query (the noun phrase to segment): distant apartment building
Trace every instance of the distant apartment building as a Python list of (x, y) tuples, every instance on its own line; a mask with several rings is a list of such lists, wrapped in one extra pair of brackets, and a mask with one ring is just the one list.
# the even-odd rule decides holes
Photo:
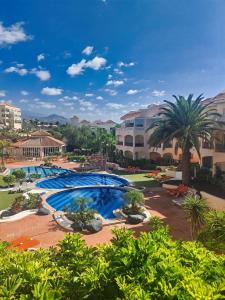
[(22, 122), (21, 113), (21, 109), (11, 105), (12, 104), (4, 103), (0, 103), (0, 128), (6, 128), (13, 129), (17, 130), (22, 128)]
[[(158, 115), (163, 106), (161, 105), (150, 105), (145, 109), (141, 109), (137, 111), (132, 111), (121, 117), (122, 123), (120, 128), (116, 128), (116, 148), (125, 156), (134, 160), (139, 159), (150, 159), (157, 162), (163, 159), (166, 160), (181, 160), (182, 155), (181, 149), (177, 150), (175, 147), (175, 140), (170, 143), (158, 145), (158, 147), (150, 147), (148, 143), (149, 138), (153, 131), (153, 129), (147, 130)], [(203, 166), (210, 168), (215, 171), (216, 166), (220, 166), (225, 171), (225, 130), (222, 128), (214, 132), (216, 138), (211, 142), (205, 141), (201, 141), (201, 158), (199, 158), (195, 150), (192, 150), (192, 162), (198, 162)], [(212, 107), (216, 109), (217, 112), (221, 114), (221, 120), (225, 121), (225, 91), (212, 98), (204, 100), (206, 102), (210, 102)]]
[(110, 120), (105, 121), (97, 120), (92, 122), (85, 120), (81, 120), (81, 122), (77, 116), (72, 116), (74, 117), (70, 118), (70, 124), (74, 126), (86, 126), (90, 127), (93, 131), (97, 130), (97, 128), (101, 128), (106, 130), (107, 132), (111, 132), (114, 127), (115, 129), (116, 123), (114, 121)]

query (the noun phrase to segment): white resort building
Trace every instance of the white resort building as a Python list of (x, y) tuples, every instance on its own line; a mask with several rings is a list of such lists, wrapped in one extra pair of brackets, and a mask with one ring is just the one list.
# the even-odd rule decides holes
[[(171, 160), (181, 160), (182, 154), (180, 148), (177, 152), (175, 149), (175, 141), (169, 144), (162, 144), (155, 148), (149, 146), (148, 141), (153, 130), (147, 131), (153, 121), (158, 115), (163, 105), (150, 105), (145, 109), (141, 109), (137, 111), (132, 111), (121, 117), (122, 122), (120, 128), (116, 128), (116, 146), (117, 150), (122, 152), (124, 156), (134, 160), (139, 159), (150, 159), (157, 162), (161, 161), (162, 159), (170, 161)], [(203, 166), (210, 168), (214, 172), (217, 165), (223, 170), (225, 170), (225, 130), (221, 128), (222, 129), (215, 132), (216, 138), (212, 143), (204, 141), (201, 142), (201, 158), (198, 157), (196, 151), (192, 150), (192, 162), (198, 162)], [(225, 122), (225, 92), (222, 92), (215, 97), (204, 100), (206, 102), (212, 102), (211, 106), (217, 110), (217, 112), (221, 114), (221, 119)]]
[(0, 103), (0, 128), (4, 128), (13, 129), (17, 130), (22, 128), (22, 126), (21, 109), (11, 105), (12, 104), (4, 103)]
[(33, 132), (29, 137), (21, 139), (15, 143), (10, 146), (9, 152), (14, 158), (19, 160), (24, 159), (39, 158), (43, 158), (50, 155), (54, 155), (56, 153), (63, 153), (65, 148), (65, 143), (52, 137), (48, 132), (42, 130), (38, 130), (40, 131)]

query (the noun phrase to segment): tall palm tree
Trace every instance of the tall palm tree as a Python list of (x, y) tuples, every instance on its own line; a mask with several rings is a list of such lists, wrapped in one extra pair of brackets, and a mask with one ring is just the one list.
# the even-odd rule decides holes
[(173, 95), (175, 102), (168, 101), (164, 100), (166, 106), (162, 108), (159, 118), (152, 124), (148, 130), (153, 128), (154, 130), (149, 139), (149, 144), (151, 147), (155, 147), (161, 143), (167, 143), (175, 139), (176, 141), (176, 148), (179, 147), (182, 149), (182, 165), (183, 183), (188, 185), (190, 174), (191, 155), (190, 151), (194, 147), (200, 158), (200, 139), (209, 140), (212, 138), (213, 131), (217, 123), (214, 117), (220, 115), (213, 109), (208, 106), (212, 103), (204, 104), (202, 94), (195, 99), (193, 99), (193, 94), (190, 94), (187, 99), (182, 96), (177, 96)]
[(0, 140), (0, 155), (1, 163), (0, 161), (1, 166), (0, 164), (0, 169), (4, 169), (5, 167), (5, 162), (4, 160), (5, 152), (7, 148), (8, 146), (9, 148), (10, 143), (8, 141), (4, 140)]

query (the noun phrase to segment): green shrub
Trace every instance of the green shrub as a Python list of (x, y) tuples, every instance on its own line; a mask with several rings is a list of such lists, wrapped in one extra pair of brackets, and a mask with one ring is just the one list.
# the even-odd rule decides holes
[(13, 175), (7, 175), (3, 177), (3, 181), (7, 184), (8, 187), (15, 184), (16, 180), (16, 177)]
[(124, 194), (124, 198), (126, 202), (126, 204), (123, 210), (126, 214), (134, 214), (140, 212), (141, 212), (141, 207), (144, 203), (144, 194), (141, 192), (137, 190), (132, 189)]
[(132, 237), (132, 232), (124, 229), (114, 230), (114, 237), (111, 244), (94, 247), (88, 247), (78, 234), (67, 234), (64, 240), (60, 241), (57, 247), (47, 250), (39, 250), (35, 252), (6, 250), (4, 244), (0, 244), (0, 299), (67, 299), (114, 300), (125, 299), (129, 300), (150, 299), (158, 300), (167, 299), (186, 299), (190, 300), (201, 299), (224, 299), (225, 257), (216, 255), (202, 247), (200, 243), (192, 242), (172, 241), (166, 228), (163, 227), (150, 233), (142, 233), (138, 239)]
[(200, 234), (198, 238), (207, 248), (211, 250), (215, 250), (219, 252), (225, 252), (225, 212), (221, 211), (210, 211), (205, 217), (205, 225), (203, 230)]
[(25, 178), (26, 176), (26, 172), (24, 170), (20, 169), (17, 169), (13, 171), (12, 174), (13, 175), (16, 177), (16, 180), (21, 180)]

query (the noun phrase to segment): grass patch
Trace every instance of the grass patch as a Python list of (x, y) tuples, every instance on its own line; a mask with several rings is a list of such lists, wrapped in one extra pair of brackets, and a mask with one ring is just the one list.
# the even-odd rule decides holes
[(114, 170), (113, 173), (117, 175), (121, 176), (130, 181), (138, 187), (158, 187), (162, 185), (157, 181), (152, 178), (150, 178), (146, 177), (146, 174), (150, 172), (142, 173), (144, 172), (133, 174), (131, 174), (124, 171), (118, 170)]
[(0, 190), (0, 210), (6, 209), (6, 208), (10, 207), (11, 203), (13, 202), (16, 197), (21, 195), (21, 193), (9, 194), (8, 191), (3, 191), (1, 192)]

